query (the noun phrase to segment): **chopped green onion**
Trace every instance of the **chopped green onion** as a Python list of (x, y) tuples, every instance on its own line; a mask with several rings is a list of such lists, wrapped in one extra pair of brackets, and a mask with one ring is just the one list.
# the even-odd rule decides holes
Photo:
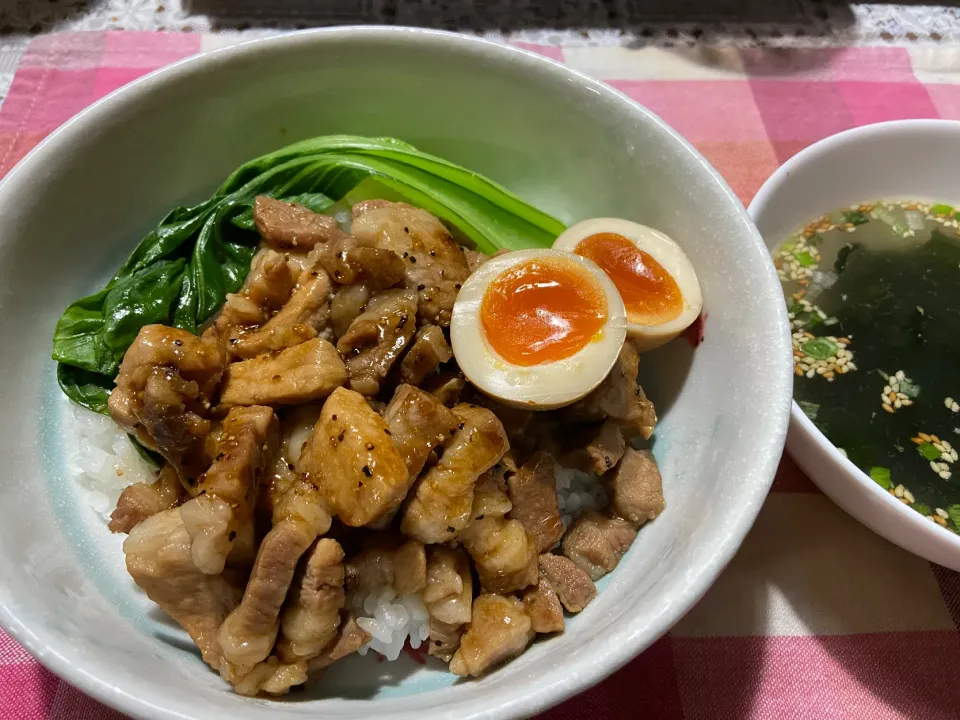
[(807, 250), (799, 253), (795, 253), (793, 256), (797, 263), (804, 267), (812, 267), (817, 264), (816, 260)]
[(935, 215), (950, 215), (954, 213), (954, 208), (948, 205), (944, 204), (935, 204), (930, 208), (930, 212)]
[(856, 226), (869, 222), (868, 216), (864, 213), (858, 210), (843, 212), (842, 218), (843, 222), (852, 224)]
[(872, 467), (869, 471), (869, 476), (879, 485), (885, 489), (890, 489), (892, 485), (890, 468), (878, 467)]
[(807, 243), (809, 246), (816, 247), (820, 246), (824, 242), (824, 238), (820, 234), (816, 233), (809, 238), (808, 237)]
[(946, 509), (949, 515), (955, 526), (960, 527), (960, 505), (951, 505)]
[(917, 503), (910, 505), (911, 509), (925, 516), (930, 515), (930, 508), (926, 504), (920, 503)]
[(925, 460), (932, 461), (936, 460), (941, 456), (941, 452), (931, 443), (923, 443), (917, 446), (918, 451)]
[(834, 341), (821, 337), (802, 343), (800, 346), (801, 351), (808, 356), (818, 360), (824, 360), (836, 356), (839, 346)]
[(804, 401), (798, 401), (798, 404), (807, 417), (812, 421), (816, 421), (820, 407), (820, 404)]

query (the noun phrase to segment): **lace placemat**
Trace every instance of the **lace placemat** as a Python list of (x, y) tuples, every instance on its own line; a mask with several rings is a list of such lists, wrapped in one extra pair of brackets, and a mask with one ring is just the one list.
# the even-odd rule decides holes
[(309, 27), (349, 24), (396, 24), (422, 26), (479, 34), (493, 39), (553, 46), (657, 46), (732, 45), (738, 47), (822, 47), (960, 42), (960, 6), (873, 4), (852, 4), (822, 0), (325, 0), (321, 3), (307, 0), (0, 0), (0, 103), (5, 97), (18, 62), (31, 37), (44, 33), (71, 31), (123, 30), (203, 32), (256, 36)]

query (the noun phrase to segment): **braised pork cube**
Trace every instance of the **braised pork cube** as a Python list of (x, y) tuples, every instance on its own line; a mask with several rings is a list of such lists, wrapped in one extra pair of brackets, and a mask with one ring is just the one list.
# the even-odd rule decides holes
[(415, 540), (404, 541), (387, 533), (382, 533), (367, 538), (359, 552), (351, 556), (346, 564), (346, 584), (349, 591), (361, 595), (365, 595), (384, 587), (392, 587), (398, 595), (411, 594), (421, 592), (427, 586), (427, 564), (425, 548), (423, 544)]
[(502, 426), (493, 413), (477, 406), (461, 404), (452, 409), (460, 422), (457, 430), (445, 448), (439, 461), (424, 474), (403, 514), (401, 529), (407, 536), (416, 538), (425, 543), (442, 543), (452, 539), (469, 524), (474, 497), (474, 486), (478, 478), (498, 461), (508, 449), (508, 442)]
[(287, 602), (281, 616), (281, 634), (277, 650), (278, 658), (286, 664), (311, 659), (319, 655), (336, 636), (341, 621), (340, 612), (345, 602), (344, 585), (345, 575), (343, 550), (337, 541), (331, 538), (320, 538), (305, 555), (302, 569), (298, 572), (290, 589)]
[(272, 247), (283, 250), (311, 248), (319, 243), (325, 243), (344, 234), (333, 217), (317, 213), (300, 204), (285, 202), (261, 195), (255, 198), (253, 215), (256, 228), (265, 241)]
[(634, 428), (647, 440), (652, 434), (657, 420), (654, 406), (647, 398), (637, 379), (639, 364), (639, 355), (632, 343), (628, 341), (624, 345), (614, 367), (603, 382), (592, 392), (563, 411), (564, 416), (574, 421), (594, 420), (599, 421), (609, 418)]
[(539, 556), (539, 565), (541, 576), (541, 580), (545, 577), (558, 596), (560, 601), (569, 612), (576, 613), (582, 611), (592, 600), (596, 595), (596, 588), (590, 576), (574, 562), (565, 556), (546, 553)]
[(226, 355), (216, 339), (201, 339), (185, 331), (161, 325), (147, 325), (142, 328), (124, 356), (116, 382), (117, 387), (111, 395), (108, 404), (110, 415), (124, 430), (135, 435), (147, 447), (159, 453), (176, 469), (182, 480), (196, 477), (206, 469), (210, 459), (204, 451), (205, 440), (213, 425), (205, 416), (227, 363)]
[(509, 518), (519, 520), (527, 531), (536, 539), (538, 552), (544, 552), (555, 546), (561, 540), (564, 530), (559, 511), (556, 488), (555, 461), (549, 453), (537, 452), (516, 471), (507, 478), (508, 491), (512, 506)]
[(308, 263), (298, 277), (296, 286), (289, 299), (278, 312), (263, 324), (253, 328), (234, 328), (228, 333), (227, 346), (232, 356), (248, 359), (273, 351), (281, 350), (298, 345), (314, 338), (327, 329), (330, 322), (330, 301), (332, 293), (332, 286), (329, 276), (320, 264), (314, 261)]
[(319, 338), (314, 339), (281, 351), (230, 364), (225, 372), (221, 389), (220, 403), (225, 407), (244, 405), (287, 405), (302, 404), (327, 397), (332, 391), (347, 381), (347, 370), (338, 352), (330, 342)]
[(525, 590), (522, 596), (527, 612), (530, 616), (533, 629), (536, 633), (543, 634), (563, 631), (565, 624), (563, 608), (557, 593), (541, 570), (537, 585)]
[(451, 672), (460, 676), (480, 676), (495, 665), (521, 654), (535, 635), (531, 619), (523, 602), (515, 597), (483, 593), (474, 602), (472, 619), (449, 666)]
[(579, 470), (584, 472), (602, 475), (617, 465), (624, 453), (626, 445), (619, 424), (613, 421), (607, 420), (594, 430), (585, 445), (564, 454), (560, 459), (560, 464), (565, 467)]
[(180, 516), (179, 507), (158, 512), (133, 528), (123, 544), (127, 570), (138, 586), (188, 633), (200, 650), (204, 661), (214, 668), (219, 670), (223, 658), (218, 637), (218, 628), (239, 603), (243, 591), (242, 578), (234, 578), (228, 573), (217, 575), (204, 574), (194, 565), (191, 555), (191, 541)]
[(410, 385), (402, 384), (396, 390), (393, 397), (382, 413), (383, 418), (389, 428), (393, 442), (403, 457), (411, 477), (416, 479), (434, 448), (442, 446), (455, 432), (459, 423), (457, 416), (432, 395)]
[(373, 297), (367, 304), (364, 312), (354, 320), (337, 342), (337, 348), (345, 359), (351, 389), (369, 396), (375, 395), (380, 391), (381, 385), (411, 339), (416, 329), (417, 296), (415, 292), (408, 290), (390, 290)]
[(207, 574), (218, 574), (222, 572), (235, 541), (245, 527), (253, 523), (254, 510), (259, 491), (260, 478), (279, 441), (278, 422), (271, 408), (255, 406), (232, 409), (225, 418), (217, 447), (218, 452), (212, 465), (198, 480), (197, 495), (185, 503), (180, 510), (186, 528), (191, 538), (191, 552), (196, 567)]
[(650, 451), (628, 448), (609, 481), (608, 486), (611, 502), (611, 508), (616, 515), (638, 528), (647, 521), (657, 518), (666, 506), (662, 490), (662, 479), (655, 459)]
[(419, 329), (408, 351), (401, 362), (400, 378), (402, 382), (418, 386), (430, 375), (436, 372), (438, 367), (452, 358), (452, 351), (443, 333), (442, 329), (434, 325), (430, 325)]
[(488, 472), (478, 482), (475, 489), (471, 524), (460, 533), (459, 539), (470, 554), (476, 567), (481, 587), (488, 592), (504, 594), (522, 589), (537, 582), (537, 540), (518, 519), (507, 520), (503, 515), (511, 510), (511, 503), (492, 475)]
[(274, 514), (274, 524), (259, 546), (255, 562), (240, 603), (221, 624), (217, 635), (225, 660), (220, 672), (228, 679), (241, 677), (253, 670), (256, 665), (266, 660), (275, 644), (280, 627), (280, 614), (300, 559), (318, 537), (330, 528), (331, 519), (319, 490), (301, 477), (285, 494)]
[(319, 419), (300, 456), (298, 467), (313, 482), (317, 484), (333, 512), (347, 525), (355, 527), (372, 525), (400, 506), (413, 482), (403, 457), (391, 438), (386, 421), (368, 405), (363, 396), (351, 390), (337, 388), (326, 401)]
[(588, 574), (592, 580), (596, 581), (613, 570), (636, 538), (637, 533), (630, 523), (619, 518), (606, 517), (594, 511), (587, 511), (572, 525), (564, 537), (562, 544), (563, 554)]
[(399, 255), (406, 265), (405, 287), (419, 292), (418, 315), (420, 323), (448, 327), (454, 302), (462, 284), (471, 272), (463, 251), (440, 221), (425, 211), (403, 203), (359, 203), (354, 206), (352, 232), (360, 244), (387, 249)]
[(124, 488), (112, 513), (109, 528), (111, 532), (129, 533), (131, 529), (144, 520), (162, 511), (176, 506), (184, 495), (184, 490), (176, 471), (171, 465), (165, 465), (154, 483), (136, 483)]

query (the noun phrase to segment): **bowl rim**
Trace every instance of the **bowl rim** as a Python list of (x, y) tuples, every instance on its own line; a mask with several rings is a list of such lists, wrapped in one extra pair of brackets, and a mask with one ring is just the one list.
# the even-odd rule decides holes
[[(533, 70), (549, 68), (588, 88), (595, 94), (624, 104), (633, 113), (641, 115), (672, 139), (678, 153), (685, 153), (696, 161), (726, 197), (744, 227), (744, 242), (752, 242), (755, 250), (766, 253), (765, 244), (745, 208), (723, 177), (688, 141), (653, 112), (617, 90), (559, 62), (517, 46), (453, 32), (421, 28), (371, 25), (307, 29), (271, 37), (257, 38), (193, 55), (147, 74), (114, 91), (84, 109), (48, 135), (0, 180), (0, 197), (24, 175), (24, 169), (44, 162), (82, 135), (84, 126), (100, 115), (131, 106), (138, 98), (198, 73), (228, 64), (237, 58), (340, 39), (359, 42), (402, 41), (439, 48), (453, 47), (498, 61), (518, 62)], [(786, 307), (773, 309), (784, 332), (771, 334), (775, 341), (782, 344), (783, 372), (771, 374), (770, 394), (784, 406), (765, 429), (768, 440), (761, 457), (750, 458), (754, 475), (761, 480), (728, 511), (724, 534), (711, 553), (684, 574), (682, 598), (665, 601), (660, 611), (648, 617), (645, 629), (638, 616), (624, 626), (616, 644), (577, 652), (576, 671), (557, 669), (545, 672), (532, 687), (501, 692), (495, 705), (485, 705), (469, 697), (444, 704), (443, 715), (467, 720), (496, 720), (531, 716), (561, 702), (603, 680), (658, 640), (702, 597), (736, 553), (755, 520), (770, 489), (787, 435), (790, 398)], [(22, 624), (7, 603), (4, 588), (0, 584), (0, 625), (34, 657), (62, 679), (110, 707), (143, 720), (188, 720), (186, 716), (166, 705), (162, 692), (143, 692), (143, 688), (120, 688), (110, 678), (109, 668), (91, 657), (80, 667), (59, 651), (68, 644), (48, 636), (42, 626)], [(419, 717), (415, 707), (404, 707), (411, 698), (390, 699), (399, 718)], [(780, 287), (771, 263), (767, 272), (757, 278), (768, 292)]]
[[(813, 442), (836, 469), (868, 493), (867, 497), (899, 518), (909, 528), (919, 535), (925, 535), (935, 544), (957, 555), (960, 562), (960, 536), (929, 521), (885, 490), (837, 448), (806, 415), (796, 401), (791, 401), (790, 430)], [(768, 177), (756, 194), (748, 207), (748, 213), (753, 217), (770, 202), (790, 175), (800, 168), (823, 161), (839, 146), (902, 131), (950, 131), (960, 134), (960, 121), (945, 119), (906, 119), (880, 122), (847, 129), (824, 138), (808, 146), (790, 158)], [(817, 478), (817, 483), (828, 486), (837, 481), (835, 477)], [(896, 544), (901, 544), (885, 534), (880, 533)], [(873, 526), (858, 519), (863, 525)], [(905, 547), (914, 554), (921, 554)]]

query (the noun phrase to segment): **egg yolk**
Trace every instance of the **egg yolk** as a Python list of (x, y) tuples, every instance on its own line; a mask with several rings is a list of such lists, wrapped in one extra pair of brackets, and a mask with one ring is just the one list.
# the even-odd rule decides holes
[(488, 342), (497, 353), (509, 363), (520, 366), (530, 366), (557, 361), (573, 355), (594, 339), (607, 321), (607, 302), (602, 288), (588, 272), (571, 261), (542, 258), (520, 263), (504, 271), (491, 282), (481, 302), (481, 322)]
[(649, 254), (638, 248), (627, 238), (615, 233), (598, 233), (585, 238), (576, 246), (575, 253), (592, 260), (611, 278), (621, 295), (630, 321), (643, 325), (659, 325), (674, 319), (683, 312), (682, 293), (673, 277)]

